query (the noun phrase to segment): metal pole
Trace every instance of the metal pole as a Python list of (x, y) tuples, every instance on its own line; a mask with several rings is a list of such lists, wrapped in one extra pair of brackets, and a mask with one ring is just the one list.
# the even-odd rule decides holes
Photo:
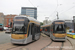
[(58, 15), (58, 11), (57, 14), (57, 19), (59, 19)]

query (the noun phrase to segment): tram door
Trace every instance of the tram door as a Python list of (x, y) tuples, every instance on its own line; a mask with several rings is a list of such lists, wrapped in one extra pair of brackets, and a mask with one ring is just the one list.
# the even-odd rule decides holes
[(35, 25), (33, 24), (32, 23), (31, 28), (32, 40), (35, 40)]

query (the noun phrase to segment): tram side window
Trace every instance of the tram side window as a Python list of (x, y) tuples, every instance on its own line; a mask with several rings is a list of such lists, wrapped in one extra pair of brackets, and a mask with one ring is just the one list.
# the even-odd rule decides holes
[(39, 31), (37, 24), (36, 26), (36, 30), (35, 28), (36, 34), (40, 32)]
[(49, 33), (50, 31), (50, 25), (49, 27)]
[(48, 32), (50, 32), (50, 27), (48, 27)]
[(48, 33), (48, 29), (49, 29), (47, 26), (47, 31)]
[(35, 29), (34, 30), (36, 34), (37, 32), (37, 26), (35, 24)]
[(45, 29), (46, 33), (47, 31), (46, 32), (47, 27), (45, 27)]
[(50, 33), (50, 28), (48, 27), (46, 27), (48, 33), (49, 31)]
[(38, 26), (37, 29), (37, 33), (40, 33), (40, 26)]
[(40, 25), (39, 27), (39, 34), (40, 32)]
[(44, 26), (44, 30), (45, 32), (45, 28)]
[(44, 28), (43, 26), (43, 30), (44, 32)]

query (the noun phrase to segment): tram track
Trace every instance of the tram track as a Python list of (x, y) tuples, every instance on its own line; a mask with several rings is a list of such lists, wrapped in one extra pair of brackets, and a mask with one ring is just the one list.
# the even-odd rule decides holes
[(62, 42), (62, 44), (59, 50), (62, 50), (64, 45), (64, 42)]
[(43, 50), (52, 44), (53, 41), (51, 41), (47, 46), (41, 49), (42, 50)]
[[(41, 49), (42, 50), (44, 50), (53, 43), (52, 39), (51, 42), (46, 46)], [(59, 49), (60, 50), (62, 50), (64, 45), (64, 42), (60, 42), (62, 43)], [(44, 37), (46, 36), (41, 35)], [(49, 37), (48, 34), (47, 36)], [(45, 33), (45, 35), (46, 35), (46, 34)]]
[(12, 47), (8, 49), (5, 50), (10, 50), (21, 46), (14, 46), (16, 47)]
[[(41, 50), (45, 50), (48, 46), (52, 46), (50, 45), (54, 43), (53, 42), (52, 40), (48, 45), (42, 48)], [(60, 48), (58, 49), (61, 50), (62, 50), (64, 45), (64, 42), (61, 42), (62, 44)]]
[[(52, 40), (48, 45), (41, 49), (42, 50), (44, 50), (54, 42)], [(62, 50), (64, 45), (64, 42), (60, 42), (62, 43), (59, 49), (60, 50)], [(45, 35), (47, 35), (49, 38), (50, 36), (49, 37), (46, 33)], [(45, 37), (45, 36), (41, 35), (44, 37)]]

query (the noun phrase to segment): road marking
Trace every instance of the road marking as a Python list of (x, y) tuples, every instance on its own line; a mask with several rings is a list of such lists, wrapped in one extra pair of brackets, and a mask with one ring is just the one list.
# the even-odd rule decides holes
[(10, 34), (9, 36), (11, 36)]
[(27, 48), (20, 48), (20, 50), (30, 50)]
[(44, 37), (48, 37), (48, 36), (42, 33), (40, 34)]

